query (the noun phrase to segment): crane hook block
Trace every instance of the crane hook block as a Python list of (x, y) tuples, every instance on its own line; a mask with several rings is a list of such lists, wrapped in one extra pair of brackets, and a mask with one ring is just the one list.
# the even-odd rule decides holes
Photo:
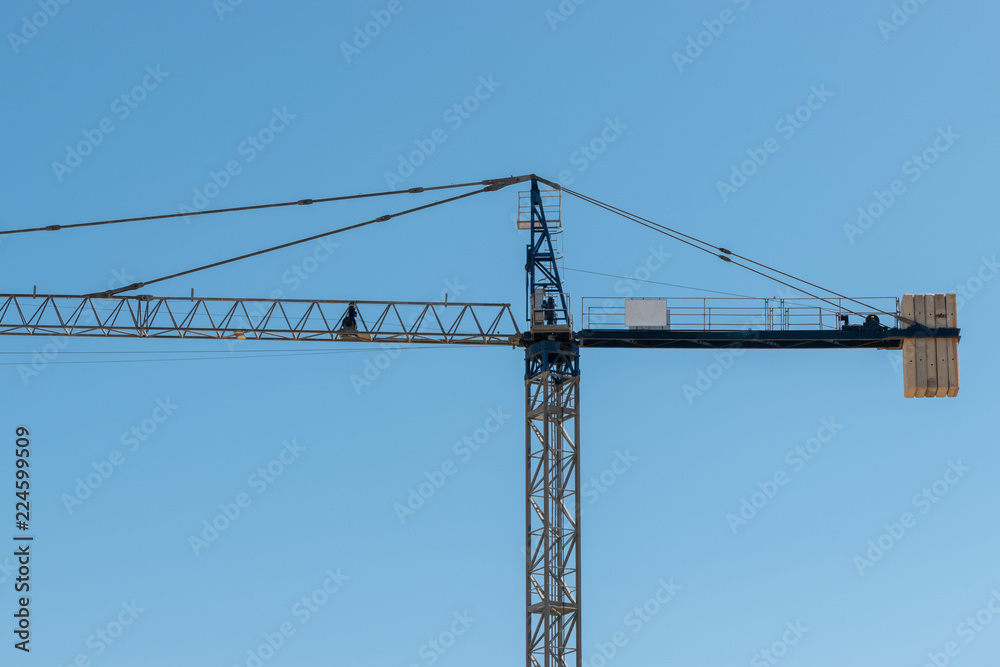
[[(903, 339), (904, 397), (956, 397), (959, 390), (958, 337), (918, 336)], [(915, 321), (916, 325), (930, 329), (957, 328), (957, 301), (955, 293), (941, 294), (904, 294), (900, 306), (900, 316), (905, 320)]]

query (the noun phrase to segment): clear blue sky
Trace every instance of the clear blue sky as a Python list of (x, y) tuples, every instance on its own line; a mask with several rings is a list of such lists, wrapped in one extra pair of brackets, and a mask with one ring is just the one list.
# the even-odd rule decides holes
[[(1000, 367), (988, 341), (1000, 321), (996, 180), (1000, 11), (994, 2), (588, 1), (285, 3), (223, 0), (153, 3), (8, 0), (1, 9), (4, 130), (0, 145), (5, 229), (452, 183), (533, 172), (846, 294), (872, 296), (966, 290), (960, 313), (962, 389), (957, 400), (904, 400), (897, 351), (747, 352), (692, 401), (682, 389), (718, 363), (710, 351), (583, 351), (583, 475), (588, 482), (584, 516), (584, 640), (587, 665), (925, 665), (932, 655), (960, 667), (995, 667), (1000, 639), (1000, 557), (996, 385)], [(517, 665), (524, 648), (523, 353), (507, 348), (386, 350), (371, 348), (4, 337), (2, 344), (0, 434), (10, 449), (19, 423), (32, 430), (32, 654), (12, 649), (13, 579), (0, 570), (1, 664), (8, 665), (195, 666), (271, 665)], [(524, 233), (514, 229), (515, 187), (336, 238), (337, 248), (300, 247), (155, 286), (157, 294), (364, 299), (502, 301), (523, 308)], [(6, 237), (0, 243), (0, 291), (74, 294), (147, 279), (394, 211), (399, 201), (374, 201)], [(565, 202), (566, 267), (633, 277), (651, 258), (669, 255), (650, 280), (765, 297), (781, 287), (577, 202)], [(393, 508), (449, 461), (458, 471), (402, 524)], [(620, 279), (567, 271), (575, 310), (581, 297), (621, 296)], [(196, 551), (189, 539), (243, 493), (251, 501), (216, 539)], [(67, 509), (66, 496), (113, 457), (120, 463), (89, 497)], [(726, 519), (762, 487), (775, 493), (744, 526)], [(486, 424), (493, 410), (504, 422), (477, 451), (454, 447)], [(7, 525), (13, 525), (13, 462), (9, 452), (0, 465)], [(636, 296), (691, 296), (697, 292), (643, 283)], [(389, 361), (375, 381), (356, 392), (350, 377)], [(829, 440), (809, 461), (794, 452), (813, 438)], [(270, 482), (256, 472), (281, 456), (288, 462)]]

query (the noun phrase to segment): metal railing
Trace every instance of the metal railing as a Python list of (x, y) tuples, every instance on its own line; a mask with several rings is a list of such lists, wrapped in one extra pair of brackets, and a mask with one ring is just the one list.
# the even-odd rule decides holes
[[(541, 190), (540, 194), (542, 207), (545, 214), (547, 225), (551, 231), (561, 228), (561, 190)], [(519, 198), (517, 228), (521, 230), (529, 230), (531, 226), (531, 191), (520, 191)]]
[[(843, 327), (842, 316), (848, 316), (850, 324), (861, 325), (868, 314), (878, 315), (882, 324), (892, 327), (898, 326), (895, 318), (899, 313), (899, 299), (895, 297), (857, 297), (879, 311), (872, 312), (848, 299), (830, 298), (829, 302), (814, 298), (726, 298), (666, 297), (667, 318), (665, 322), (641, 326), (630, 326), (625, 315), (627, 299), (620, 297), (590, 297), (582, 299), (582, 329), (663, 329), (705, 331), (744, 330), (837, 330)], [(894, 317), (888, 317), (882, 313), (891, 313)]]
[[(536, 298), (531, 298), (532, 304), (530, 308), (529, 320), (532, 328), (537, 330), (541, 327), (554, 327), (564, 329), (572, 329), (571, 297), (569, 293), (557, 293), (549, 292), (542, 295), (541, 303), (534, 303)], [(566, 305), (565, 310), (560, 306), (564, 298)], [(552, 298), (552, 303), (547, 302)]]

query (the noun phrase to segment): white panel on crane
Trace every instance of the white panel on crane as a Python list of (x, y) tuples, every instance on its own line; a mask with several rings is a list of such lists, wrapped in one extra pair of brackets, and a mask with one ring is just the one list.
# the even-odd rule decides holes
[(632, 328), (669, 328), (669, 316), (666, 299), (625, 299), (625, 326)]

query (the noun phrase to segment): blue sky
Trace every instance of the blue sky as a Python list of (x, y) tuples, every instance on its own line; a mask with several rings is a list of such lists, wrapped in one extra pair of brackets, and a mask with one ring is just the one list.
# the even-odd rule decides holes
[[(998, 305), (996, 206), (998, 8), (989, 2), (600, 2), (421, 3), (410, 0), (346, 3), (195, 1), (170, 4), (9, 0), (2, 8), (4, 229), (428, 186), (534, 173), (848, 295), (897, 297), (908, 292), (960, 292), (962, 391), (956, 400), (903, 399), (898, 351), (752, 351), (727, 359), (706, 351), (584, 351), (582, 366), (584, 513), (584, 658), (587, 665), (928, 665), (995, 667), (1000, 640), (1000, 542), (997, 535), (996, 356), (986, 352)], [(32, 652), (12, 649), (13, 580), (2, 557), (3, 664), (80, 665), (510, 665), (524, 660), (523, 354), (507, 348), (384, 349), (376, 347), (4, 337), (0, 429), (11, 447), (18, 424), (32, 432)], [(516, 187), (343, 235), (154, 286), (157, 295), (423, 300), (507, 301), (522, 313), (525, 233), (515, 230)], [(2, 292), (78, 294), (152, 278), (431, 201), (419, 196), (1, 237)], [(633, 277), (649, 268), (652, 281), (771, 298), (782, 287), (567, 197), (562, 211), (566, 268)], [(700, 292), (567, 270), (575, 311), (582, 297), (697, 296)], [(446, 467), (456, 472), (403, 522), (393, 507)], [(758, 491), (772, 495), (743, 526), (726, 519)], [(197, 549), (190, 539), (227, 511), (230, 525)], [(111, 470), (80, 504), (67, 505), (82, 479)], [(708, 372), (719, 376), (698, 396), (683, 391)], [(369, 386), (350, 381), (375, 363), (383, 367)], [(467, 447), (489, 424), (501, 423), (476, 451)], [(0, 473), (13, 486), (11, 454)]]

